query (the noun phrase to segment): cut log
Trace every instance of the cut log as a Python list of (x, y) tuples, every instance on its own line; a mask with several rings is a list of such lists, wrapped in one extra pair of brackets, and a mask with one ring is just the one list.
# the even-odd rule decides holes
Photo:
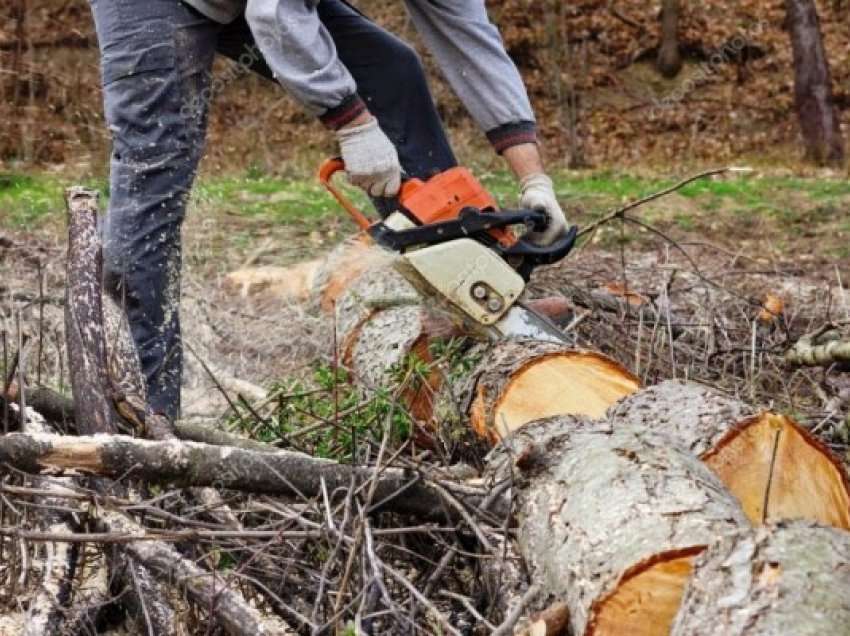
[(518, 540), (534, 581), (543, 586), (553, 599), (567, 602), (574, 635), (666, 635), (691, 571), (692, 559), (718, 536), (749, 526), (745, 513), (716, 476), (696, 457), (645, 431), (619, 429), (587, 419), (560, 417), (529, 423), (505, 440), (494, 452), (487, 465), (496, 478), (514, 474)]
[[(600, 354), (575, 350), (562, 346), (524, 341), (507, 341), (483, 348), (470, 357), (481, 357), (478, 369), (469, 376), (478, 379), (472, 410), (472, 422), (476, 432), (494, 442), (528, 421), (556, 414), (601, 416), (614, 402), (638, 389), (639, 381), (620, 365)], [(387, 386), (390, 371), (401, 367), (411, 354), (427, 364), (433, 361), (430, 344), (463, 334), (448, 316), (425, 307), (417, 291), (392, 268), (385, 265), (360, 275), (339, 297), (336, 306), (336, 324), (342, 364), (351, 370), (356, 380), (370, 387)], [(436, 370), (403, 397), (413, 418), (434, 428), (440, 424), (432, 419), (444, 378)], [(532, 308), (546, 315), (560, 316), (571, 310), (565, 299), (547, 298), (529, 304)], [(559, 389), (569, 385), (569, 392)]]
[(763, 527), (751, 532), (744, 531), (725, 536), (715, 543), (696, 560), (693, 577), (686, 590), (683, 602), (672, 629), (671, 636), (701, 636), (709, 632), (729, 636), (776, 636), (782, 634), (812, 636), (847, 634), (850, 626), (850, 533), (805, 522), (792, 522)]
[(690, 383), (669, 381), (642, 391), (616, 405), (609, 414), (613, 427), (620, 429), (646, 429), (675, 441), (682, 448), (698, 456), (718, 475), (729, 490), (737, 497), (750, 520), (755, 524), (784, 519), (807, 519), (850, 531), (850, 483), (842, 463), (828, 448), (790, 418), (771, 413), (757, 413), (745, 404), (706, 387)]
[(464, 392), (472, 391), (472, 401), (469, 413), (471, 425), (479, 435), (495, 443), (530, 421), (555, 415), (575, 415), (596, 418), (604, 415), (608, 408), (622, 398), (635, 392), (640, 386), (638, 379), (618, 363), (598, 353), (576, 350), (550, 343), (511, 340), (501, 342), (482, 352), (478, 368), (470, 375), (476, 385)]

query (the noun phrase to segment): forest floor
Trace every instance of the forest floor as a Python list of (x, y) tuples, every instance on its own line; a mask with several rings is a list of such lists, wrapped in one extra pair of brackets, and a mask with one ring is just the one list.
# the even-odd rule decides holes
[[(613, 222), (602, 227), (562, 265), (538, 273), (535, 290), (562, 292), (566, 285), (588, 289), (625, 281), (630, 290), (655, 298), (668, 294), (686, 321), (699, 327), (708, 311), (726, 313), (710, 329), (702, 323), (700, 333), (721, 330), (726, 340), (725, 348), (701, 334), (675, 346), (671, 364), (635, 356), (641, 337), (629, 316), (610, 316), (620, 335), (586, 331), (584, 344), (605, 350), (651, 382), (671, 375), (707, 381), (764, 406), (777, 403), (814, 427), (826, 417), (837, 441), (847, 436), (842, 414), (849, 396), (840, 375), (806, 371), (799, 377), (781, 372), (781, 353), (794, 339), (829, 322), (850, 323), (850, 300), (844, 296), (850, 273), (850, 182), (824, 174), (805, 178), (779, 171), (753, 172), (702, 179), (630, 213), (643, 224)], [(332, 326), (306, 313), (302, 307), (265, 295), (236, 295), (222, 283), (227, 273), (246, 266), (287, 265), (323, 254), (351, 233), (352, 225), (315, 180), (305, 178), (285, 180), (256, 172), (229, 176), (202, 176), (193, 196), (184, 233), (183, 321), (188, 347), (184, 397), (186, 415), (215, 418), (228, 410), (198, 358), (216, 373), (268, 387), (287, 381), (310, 382), (318, 362), (331, 357)], [(0, 175), (0, 318), (8, 339), (15, 338), (19, 317), (32, 342), (39, 338), (41, 354), (29, 353), (30, 371), (67, 390), (58, 352), (61, 348), (63, 271), (65, 250), (63, 188), (72, 181), (66, 174), (20, 174)], [(584, 227), (618, 206), (670, 186), (686, 175), (588, 171), (556, 173), (556, 187), (572, 221)], [(785, 304), (783, 329), (755, 340), (754, 321), (761, 302), (768, 293), (781, 296)], [(501, 202), (510, 205), (514, 196), (512, 179), (505, 173), (491, 172), (480, 175)], [(57, 302), (37, 303), (39, 270), (43, 279), (42, 295)], [(106, 191), (102, 180), (78, 179)]]
[[(850, 214), (850, 183), (824, 174), (809, 178), (776, 172), (751, 172), (703, 179), (629, 212), (631, 221), (604, 224), (562, 263), (536, 271), (529, 290), (533, 296), (564, 295), (575, 305), (569, 330), (580, 347), (599, 350), (622, 363), (648, 385), (669, 379), (693, 380), (720, 389), (754, 406), (786, 413), (814, 433), (850, 465), (850, 375), (837, 368), (793, 369), (783, 362), (783, 353), (801, 337), (831, 323), (846, 335), (850, 329)], [(429, 457), (411, 420), (380, 393), (353, 384), (333, 365), (334, 324), (290, 299), (282, 299), (264, 290), (243, 295), (224, 284), (228, 273), (246, 267), (292, 264), (323, 255), (351, 234), (351, 223), (312, 178), (281, 179), (258, 173), (199, 178), (184, 229), (183, 295), (181, 309), (186, 357), (183, 397), (184, 417), (228, 428), (274, 445), (295, 439), (309, 454), (350, 462), (384, 434), (391, 418), (390, 445)], [(73, 183), (85, 183), (106, 192), (105, 182), (58, 172), (0, 175), (0, 373), (3, 378), (18, 350), (28, 378), (69, 394), (63, 304), (66, 239), (63, 188)], [(585, 227), (626, 203), (673, 185), (686, 175), (596, 171), (556, 173), (556, 186), (573, 222)], [(469, 432), (444, 423), (425, 434), (452, 444), (438, 444), (441, 465), (481, 466), (486, 447)], [(447, 586), (466, 595), (475, 579), (475, 558), (453, 565)], [(513, 203), (512, 179), (505, 173), (479, 173), (504, 205)], [(585, 302), (595, 291), (626, 288), (628, 299), (641, 298), (640, 308), (624, 302), (610, 306)], [(434, 545), (414, 543), (394, 564), (418, 577), (424, 560), (407, 554), (429, 554)], [(464, 611), (441, 597), (436, 606), (473, 634)], [(20, 613), (7, 612), (0, 633), (18, 633)], [(782, 300), (781, 310), (765, 318), (763, 305), (770, 294)], [(214, 566), (224, 572), (236, 562), (228, 556)], [(417, 363), (405, 360), (404, 374)], [(131, 633), (118, 626), (113, 636)]]

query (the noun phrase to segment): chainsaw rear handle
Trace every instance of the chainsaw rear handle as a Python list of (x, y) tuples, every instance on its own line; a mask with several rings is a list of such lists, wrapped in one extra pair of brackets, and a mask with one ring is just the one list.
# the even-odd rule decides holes
[(341, 158), (337, 157), (328, 159), (322, 163), (319, 170), (318, 177), (323, 186), (327, 189), (348, 213), (361, 230), (368, 230), (374, 223), (360, 211), (353, 202), (344, 195), (332, 182), (332, 178), (336, 173), (345, 171), (345, 164)]
[[(374, 225), (375, 221), (370, 220), (353, 202), (344, 195), (342, 191), (333, 184), (332, 179), (339, 172), (345, 172), (345, 165), (343, 159), (338, 157), (325, 160), (321, 165), (318, 173), (318, 177), (323, 186), (327, 189), (348, 213), (360, 229), (365, 231)], [(403, 182), (398, 197), (403, 198), (407, 192), (416, 188), (422, 183), (415, 179), (406, 179), (402, 174)]]

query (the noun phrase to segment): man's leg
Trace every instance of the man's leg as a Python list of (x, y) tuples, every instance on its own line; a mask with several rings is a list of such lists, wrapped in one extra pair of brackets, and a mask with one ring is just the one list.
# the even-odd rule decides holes
[(352, 74), (357, 84), (359, 93), (378, 120), (383, 130), (396, 146), (402, 166), (407, 174), (414, 177), (426, 178), (452, 167), (457, 164), (430, 93), (421, 62), (413, 49), (395, 36), (382, 29), (342, 0), (321, 0), (318, 6), (319, 17), (332, 36), (341, 60)]
[(182, 367), (179, 314), (181, 254), (180, 232), (188, 196), (202, 151), (208, 98), (207, 90), (218, 26), (176, 0), (91, 0), (100, 47), (105, 114), (114, 141), (110, 169), (110, 202), (104, 230), (104, 260), (107, 288), (125, 307), (146, 378), (149, 404), (153, 410), (173, 418), (179, 416)]

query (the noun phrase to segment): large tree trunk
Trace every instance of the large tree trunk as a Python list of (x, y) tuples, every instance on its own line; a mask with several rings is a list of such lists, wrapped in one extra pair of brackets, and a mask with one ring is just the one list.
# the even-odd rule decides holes
[(528, 423), (497, 447), (489, 464), (491, 473), (504, 479), (507, 466), (513, 470), (518, 508), (518, 534), (523, 556), (532, 568), (532, 578), (552, 592), (553, 600), (567, 600), (575, 634), (667, 634), (691, 571), (694, 556), (733, 527), (741, 529), (773, 519), (808, 519), (850, 530), (850, 504), (846, 476), (838, 460), (790, 420), (769, 414), (748, 418), (748, 406), (697, 385), (671, 381), (636, 393), (615, 405), (601, 422), (562, 417)]
[(806, 158), (819, 164), (841, 164), (844, 159), (844, 145), (838, 113), (833, 98), (831, 74), (820, 28), (815, 0), (785, 0), (787, 19), (793, 49), (795, 102), (804, 143)]
[(689, 584), (671, 632), (672, 636), (700, 636), (709, 632), (728, 636), (772, 636), (782, 634), (813, 636), (846, 634), (850, 628), (850, 534), (802, 521), (735, 533), (722, 537), (697, 559), (693, 578)]

